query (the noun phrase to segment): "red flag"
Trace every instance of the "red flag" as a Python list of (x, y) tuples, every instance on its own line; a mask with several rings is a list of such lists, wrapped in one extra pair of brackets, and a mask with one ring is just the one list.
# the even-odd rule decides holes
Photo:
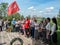
[(19, 9), (19, 8), (16, 2), (15, 0), (13, 3), (12, 2), (8, 8), (8, 16), (20, 10)]

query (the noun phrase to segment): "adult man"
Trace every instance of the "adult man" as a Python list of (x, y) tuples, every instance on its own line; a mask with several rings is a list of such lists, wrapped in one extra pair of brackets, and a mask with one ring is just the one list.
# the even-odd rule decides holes
[(13, 29), (15, 29), (15, 27), (16, 21), (14, 17), (12, 21)]

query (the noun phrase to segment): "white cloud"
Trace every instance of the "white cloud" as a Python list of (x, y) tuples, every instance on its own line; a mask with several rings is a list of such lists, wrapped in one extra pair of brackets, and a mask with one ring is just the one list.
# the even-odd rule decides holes
[(43, 13), (43, 11), (38, 11), (41, 13)]
[(55, 8), (53, 7), (49, 7), (45, 9), (47, 10), (46, 11), (50, 12), (51, 11)]
[(34, 9), (34, 6), (32, 6), (27, 9)]
[(33, 7), (35, 6), (32, 6), (27, 9), (33, 10), (37, 10)]
[(55, 8), (53, 7), (49, 7), (45, 9), (49, 10), (53, 10)]
[(37, 9), (32, 9), (35, 10)]

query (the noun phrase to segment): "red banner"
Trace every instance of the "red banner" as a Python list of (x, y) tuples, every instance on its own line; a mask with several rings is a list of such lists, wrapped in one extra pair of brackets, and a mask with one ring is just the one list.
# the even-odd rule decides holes
[(18, 10), (19, 12), (19, 8), (15, 0), (13, 3), (12, 2), (8, 8), (8, 16), (10, 16), (12, 14), (17, 12)]

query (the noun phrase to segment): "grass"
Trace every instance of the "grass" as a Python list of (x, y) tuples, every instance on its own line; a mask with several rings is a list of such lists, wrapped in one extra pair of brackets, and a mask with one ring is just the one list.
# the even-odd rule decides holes
[[(60, 45), (60, 32), (57, 32), (57, 35), (58, 45)], [(60, 30), (60, 26), (58, 26), (58, 30)]]
[(60, 30), (60, 26), (58, 26), (58, 30)]
[(58, 43), (58, 45), (60, 45), (60, 32), (57, 32), (58, 37), (57, 35), (58, 39), (57, 37)]

